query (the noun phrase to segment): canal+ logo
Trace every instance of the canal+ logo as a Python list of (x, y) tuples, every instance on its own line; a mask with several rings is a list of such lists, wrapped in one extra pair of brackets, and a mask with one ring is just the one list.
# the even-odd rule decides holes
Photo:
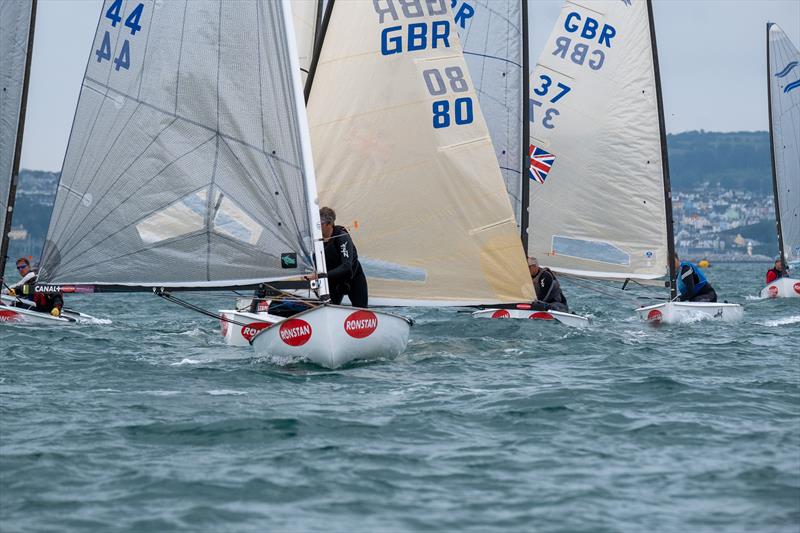
[(378, 317), (371, 311), (360, 310), (352, 313), (344, 320), (344, 330), (351, 337), (359, 339), (368, 337), (376, 330), (378, 323)]
[(312, 334), (312, 328), (306, 321), (299, 319), (289, 319), (281, 324), (279, 331), (279, 336), (284, 343), (290, 346), (296, 347), (301, 346), (308, 342)]

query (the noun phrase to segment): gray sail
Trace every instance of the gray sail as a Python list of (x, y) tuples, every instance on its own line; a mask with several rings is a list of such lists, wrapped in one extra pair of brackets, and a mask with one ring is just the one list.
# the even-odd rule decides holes
[(769, 93), (770, 100), (776, 208), (779, 218), (779, 234), (781, 250), (786, 260), (790, 262), (800, 261), (800, 53), (785, 33), (775, 24), (771, 24), (768, 29), (769, 39)]
[(523, 73), (522, 9), (520, 0), (473, 0), (475, 1), (453, 3), (453, 11), (465, 57), (491, 137), (517, 222), (520, 223), (522, 186), (521, 166), (522, 156), (520, 151), (523, 144), (523, 82), (528, 73)]
[[(17, 146), (17, 139), (20, 117), (32, 11), (32, 0), (17, 0), (13, 1), (0, 1), (0, 239), (5, 237), (10, 228), (6, 226), (6, 216), (9, 206), (9, 195)], [(3, 273), (0, 269), (0, 279)], [(4, 265), (5, 261), (0, 261)]]
[(291, 66), (298, 64), (287, 38), (288, 3), (265, 0), (210, 0), (172, 1), (106, 0), (102, 9), (79, 100), (42, 260), (41, 277), (49, 283), (180, 287), (222, 287), (292, 277), (313, 271), (313, 250), (301, 141), (301, 121)]

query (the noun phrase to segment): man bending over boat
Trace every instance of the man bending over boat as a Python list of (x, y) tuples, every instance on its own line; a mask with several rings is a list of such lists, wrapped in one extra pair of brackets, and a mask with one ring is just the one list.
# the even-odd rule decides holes
[(774, 267), (767, 271), (766, 278), (766, 283), (768, 284), (774, 281), (787, 275), (785, 270), (780, 255), (775, 260)]
[(30, 262), (27, 258), (23, 257), (16, 261), (17, 270), (22, 277), (20, 281), (2, 290), (2, 293), (14, 297), (23, 298), (34, 303), (34, 305), (25, 304), (22, 300), (18, 300), (11, 305), (35, 310), (40, 312), (49, 313), (54, 316), (60, 316), (61, 310), (63, 306), (63, 298), (59, 292), (53, 295), (48, 295), (41, 293), (35, 293), (35, 288), (37, 279), (37, 275), (31, 268)]
[(676, 283), (679, 294), (678, 301), (702, 302), (717, 302), (717, 295), (713, 288), (700, 268), (696, 265), (687, 261), (681, 261), (676, 253), (674, 257), (675, 267), (677, 272), (676, 279)]
[(560, 284), (555, 275), (550, 269), (540, 267), (536, 258), (528, 256), (527, 260), (531, 277), (533, 282), (536, 298), (532, 307), (537, 310), (548, 311), (548, 310), (564, 312), (569, 312), (567, 301), (560, 288)]
[[(320, 212), (320, 220), (324, 243), (324, 247), (331, 302), (336, 305), (340, 304), (344, 296), (348, 295), (353, 306), (366, 308), (368, 304), (368, 289), (366, 277), (359, 261), (357, 251), (350, 235), (344, 227), (335, 225), (336, 214), (334, 210), (328, 207), (321, 207)], [(313, 274), (306, 279), (316, 279), (317, 275)]]

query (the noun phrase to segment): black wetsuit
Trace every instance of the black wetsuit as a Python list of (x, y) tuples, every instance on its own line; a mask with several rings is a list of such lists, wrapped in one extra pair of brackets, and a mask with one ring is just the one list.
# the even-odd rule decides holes
[(548, 268), (542, 268), (536, 277), (532, 278), (537, 299), (534, 303), (534, 308), (545, 310), (552, 310), (556, 311), (569, 312), (567, 301), (560, 288), (560, 284), (554, 274)]
[(332, 304), (340, 304), (344, 296), (348, 295), (353, 307), (368, 307), (368, 289), (366, 277), (359, 261), (357, 251), (349, 234), (345, 228), (340, 226), (335, 226), (332, 235), (324, 244), (325, 257), (331, 300)]

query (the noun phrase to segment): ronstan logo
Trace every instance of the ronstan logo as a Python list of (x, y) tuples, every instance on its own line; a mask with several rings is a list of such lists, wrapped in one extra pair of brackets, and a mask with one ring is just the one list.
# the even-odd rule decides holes
[(528, 317), (529, 319), (546, 320), (552, 320), (555, 318), (550, 313), (542, 312), (534, 312)]
[[(255, 322), (247, 325), (241, 328), (241, 334), (247, 341), (251, 341), (256, 334), (263, 329), (269, 326), (271, 324), (264, 322)], [(283, 332), (281, 332), (282, 340), (283, 338)]]
[(800, 282), (795, 282), (793, 285), (793, 287), (794, 291), (798, 294), (800, 294)]
[(376, 329), (378, 324), (378, 318), (373, 312), (369, 311), (360, 310), (352, 313), (344, 320), (344, 329), (347, 334), (354, 338), (365, 338), (372, 334)]
[(312, 334), (312, 328), (306, 321), (299, 319), (289, 319), (281, 324), (279, 331), (280, 338), (287, 345), (296, 347), (305, 344), (310, 338)]
[(13, 311), (5, 310), (0, 310), (0, 322), (15, 322), (21, 320), (21, 315)]
[(779, 290), (777, 286), (776, 285), (772, 285), (768, 287), (768, 293), (769, 297), (774, 298), (778, 296)]
[(661, 323), (663, 317), (662, 312), (656, 309), (654, 309), (649, 312), (647, 316), (647, 320), (650, 322), (657, 323), (655, 324)]
[(493, 313), (491, 318), (510, 318), (510, 313), (506, 310), (498, 310)]

